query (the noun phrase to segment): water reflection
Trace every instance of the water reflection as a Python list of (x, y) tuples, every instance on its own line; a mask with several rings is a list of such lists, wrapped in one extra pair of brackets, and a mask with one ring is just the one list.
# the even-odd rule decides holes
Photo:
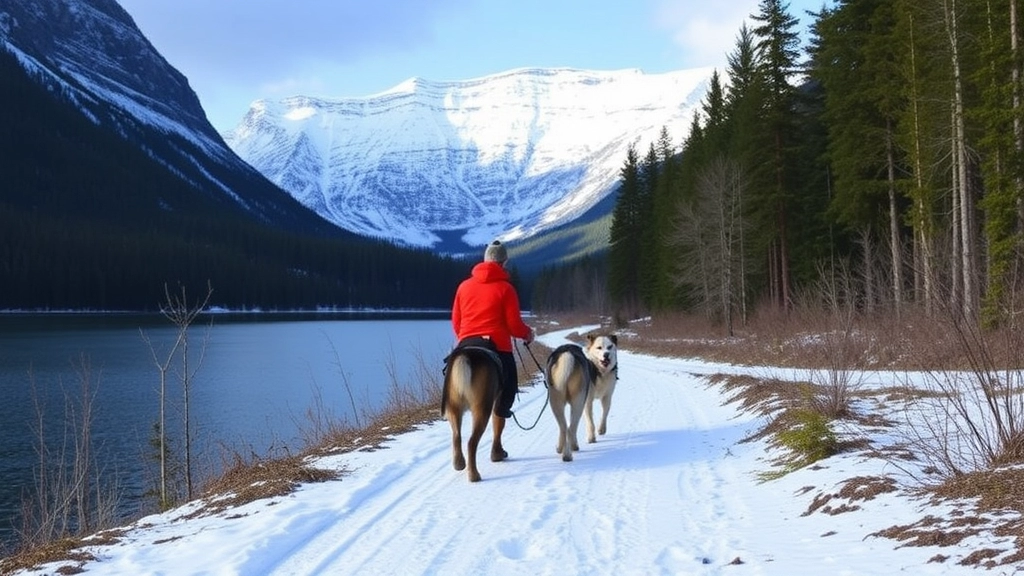
[[(277, 450), (297, 450), (303, 446), (302, 426), (310, 427), (306, 412), (319, 406), (335, 418), (353, 422), (359, 412), (376, 412), (387, 398), (394, 370), (402, 385), (416, 386), (424, 364), (439, 367), (452, 342), (451, 328), (443, 313), (391, 315), (360, 314), (221, 314), (200, 316), (190, 330), (189, 371), (194, 371), (190, 396), (190, 418), (195, 427), (196, 466), (205, 470), (220, 469), (233, 453), (265, 455)], [(0, 314), (0, 493), (0, 537), (9, 540), (23, 492), (32, 488), (38, 459), (36, 447), (41, 428), (51, 446), (62, 446), (75, 435), (67, 427), (81, 426), (83, 397), (91, 399), (94, 451), (105, 472), (116, 475), (128, 515), (138, 512), (144, 493), (153, 483), (150, 463), (156, 456), (150, 444), (159, 409), (160, 365), (165, 363), (177, 332), (161, 315), (40, 315)], [(183, 418), (182, 407), (181, 362), (178, 358), (167, 373), (169, 437), (179, 439)], [(352, 397), (358, 405), (353, 413)]]

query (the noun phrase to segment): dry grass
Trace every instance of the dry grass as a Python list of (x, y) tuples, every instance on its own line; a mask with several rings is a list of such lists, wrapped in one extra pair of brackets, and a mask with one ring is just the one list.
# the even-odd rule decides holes
[[(415, 389), (393, 381), (385, 407), (377, 412), (364, 414), (365, 426), (355, 427), (335, 422), (322, 422), (323, 414), (310, 415), (311, 423), (317, 430), (302, 437), (317, 440), (297, 455), (269, 458), (251, 457), (247, 459), (238, 454), (221, 475), (206, 484), (194, 510), (188, 514), (188, 518), (228, 513), (248, 503), (285, 496), (303, 484), (344, 479), (344, 470), (317, 468), (313, 463), (317, 457), (360, 451), (386, 450), (388, 441), (421, 425), (440, 419), (440, 385), (437, 378), (440, 373), (440, 363), (435, 370), (421, 366), (420, 385)], [(71, 574), (83, 572), (81, 566), (96, 558), (82, 549), (92, 546), (115, 543), (121, 534), (120, 530), (109, 530), (88, 536), (65, 538), (49, 544), (22, 549), (7, 558), (0, 559), (0, 576), (54, 562), (69, 562), (56, 573)], [(516, 353), (520, 361), (519, 378), (521, 386), (535, 383), (537, 361), (543, 363), (551, 350), (535, 342), (528, 348), (520, 346)]]
[[(830, 326), (815, 318), (761, 316), (730, 337), (703, 320), (682, 316), (637, 320), (618, 331), (621, 347), (657, 356), (692, 357), (740, 365), (788, 367), (830, 371), (871, 369), (882, 370), (925, 370), (935, 372), (970, 369), (978, 353), (965, 349), (945, 323), (922, 318), (905, 319), (901, 324), (888, 319), (863, 320), (840, 338), (830, 336)], [(961, 564), (989, 568), (1024, 562), (1024, 471), (1022, 459), (1012, 457), (1024, 450), (1024, 440), (1007, 461), (997, 463), (996, 469), (964, 474), (938, 483), (907, 490), (910, 495), (924, 495), (957, 508), (950, 518), (927, 516), (911, 524), (894, 526), (871, 535), (899, 540), (902, 546), (957, 546), (966, 538), (983, 533), (1012, 540), (1011, 549), (978, 549), (961, 560)], [(709, 384), (722, 387), (729, 403), (736, 403), (739, 409), (763, 416), (766, 423), (744, 440), (765, 439), (776, 444), (779, 434), (795, 426), (794, 409), (804, 405), (807, 398), (823, 391), (819, 384), (789, 382), (745, 376), (719, 375), (709, 378)], [(823, 513), (832, 515), (860, 510), (859, 502), (900, 489), (891, 477), (853, 477), (844, 482), (837, 492), (816, 494), (805, 514)], [(936, 396), (936, 391), (895, 384), (891, 387), (849, 391), (851, 398), (898, 407), (916, 399)], [(917, 456), (905, 446), (876, 447), (865, 437), (847, 437), (840, 441), (838, 451), (858, 453), (892, 462), (917, 460)], [(1000, 367), (1019, 368), (1022, 361), (1017, 339), (995, 331), (983, 345), (989, 362)], [(831, 416), (850, 420), (853, 428), (864, 430), (896, 427), (896, 423), (879, 413), (838, 410)], [(939, 554), (931, 562), (945, 562), (949, 556)]]
[[(850, 329), (839, 338), (827, 337), (830, 327), (812, 315), (803, 318), (795, 315), (784, 317), (765, 315), (755, 318), (731, 337), (724, 335), (719, 327), (689, 316), (662, 316), (615, 326), (610, 319), (584, 315), (535, 318), (532, 323), (541, 333), (566, 326), (599, 325), (599, 330), (617, 333), (621, 348), (650, 355), (704, 359), (732, 364), (835, 370), (838, 357), (848, 364), (843, 369), (961, 369), (967, 361), (939, 324), (923, 319), (905, 319), (900, 325), (887, 318), (870, 320)], [(413, 398), (402, 391), (386, 409), (364, 420), (367, 424), (359, 428), (336, 426), (297, 456), (271, 460), (238, 460), (223, 476), (210, 483), (195, 514), (222, 513), (247, 502), (283, 496), (304, 483), (343, 479), (344, 471), (318, 469), (310, 464), (316, 456), (386, 448), (388, 439), (440, 418), (438, 401), (433, 392)], [(984, 567), (1024, 560), (1024, 470), (1010, 468), (967, 476), (930, 489), (933, 499), (959, 503), (962, 514), (949, 520), (928, 516), (910, 525), (896, 526), (874, 534), (902, 541), (903, 545), (954, 545), (982, 529), (1017, 539), (1016, 551), (981, 550), (962, 561)], [(750, 377), (721, 375), (709, 378), (709, 385), (722, 387), (729, 403), (765, 416), (768, 423), (745, 440), (770, 438), (792, 426), (791, 410), (800, 405), (819, 384), (787, 382)], [(815, 496), (806, 513), (836, 514), (858, 510), (859, 503), (898, 489), (889, 477), (855, 477), (846, 481), (837, 492)], [(0, 560), (0, 575), (61, 559), (82, 563), (92, 558), (80, 549), (97, 543), (97, 539), (116, 539), (118, 532), (110, 531), (86, 538), (68, 539)], [(532, 383), (550, 350), (537, 343), (517, 349), (521, 385)], [(915, 455), (901, 448), (879, 449), (863, 438), (845, 437), (839, 442), (839, 451), (857, 451), (868, 457), (911, 460)], [(851, 392), (851, 396), (883, 403), (901, 403), (929, 392), (896, 385), (888, 388)], [(885, 428), (894, 425), (881, 415), (852, 411), (840, 415), (863, 427)], [(994, 349), (1009, 363), (1017, 352)], [(949, 557), (938, 554), (932, 561), (943, 562)], [(569, 338), (581, 342), (585, 334), (575, 334)], [(441, 390), (436, 384), (425, 384), (426, 389)]]
[[(848, 370), (878, 369), (935, 370), (968, 368), (970, 359), (956, 338), (951, 336), (948, 324), (933, 319), (904, 317), (902, 323), (889, 317), (859, 319), (844, 331), (837, 331), (826, 316), (773, 315), (765, 314), (756, 317), (744, 327), (736, 328), (732, 336), (726, 335), (722, 328), (699, 317), (669, 314), (636, 320), (617, 330), (623, 348), (658, 356), (693, 358), (751, 366), (770, 366), (824, 370), (834, 366), (837, 356), (844, 359), (844, 368)], [(991, 334), (993, 359), (1010, 366), (1019, 363), (1019, 351), (1005, 344), (1007, 339), (997, 334)], [(611, 322), (604, 318), (602, 325), (611, 330)], [(593, 318), (580, 323), (595, 323)]]

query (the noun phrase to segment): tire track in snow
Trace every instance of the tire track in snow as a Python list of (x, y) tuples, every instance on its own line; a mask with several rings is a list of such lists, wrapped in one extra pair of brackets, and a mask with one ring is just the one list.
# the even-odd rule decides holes
[[(702, 411), (708, 395), (719, 395), (706, 389), (704, 380), (684, 373), (666, 379), (661, 359), (620, 352), (620, 376), (615, 398), (631, 397), (628, 410), (613, 400), (608, 433), (589, 445), (581, 423), (581, 447), (573, 462), (563, 463), (555, 451), (557, 428), (545, 400), (543, 384), (522, 390), (515, 412), (527, 426), (543, 411), (535, 428), (526, 432), (509, 421), (504, 444), (512, 456), (508, 462), (490, 463), (490, 431), (480, 444), (482, 483), (471, 484), (450, 465), (450, 430), (443, 420), (394, 441), (416, 443), (417, 459), (380, 465), (389, 450), (358, 456), (364, 467), (331, 486), (339, 492), (335, 523), (322, 527), (298, 551), (263, 573), (278, 575), (332, 573), (449, 573), (502, 574), (527, 571), (533, 574), (594, 573), (636, 573), (638, 556), (649, 566), (669, 566), (683, 574), (713, 574), (742, 552), (744, 504), (731, 498), (731, 483), (754, 481), (720, 463), (747, 429), (732, 409)], [(691, 386), (685, 394), (662, 395), (660, 386)], [(649, 526), (678, 525), (673, 534), (651, 533)], [(514, 532), (508, 526), (525, 526), (530, 530)]]

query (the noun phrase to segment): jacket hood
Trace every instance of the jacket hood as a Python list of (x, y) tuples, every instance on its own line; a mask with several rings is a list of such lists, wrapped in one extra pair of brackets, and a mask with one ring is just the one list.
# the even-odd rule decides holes
[(501, 281), (508, 281), (510, 277), (507, 271), (498, 262), (480, 262), (473, 267), (471, 274), (474, 279), (485, 283)]

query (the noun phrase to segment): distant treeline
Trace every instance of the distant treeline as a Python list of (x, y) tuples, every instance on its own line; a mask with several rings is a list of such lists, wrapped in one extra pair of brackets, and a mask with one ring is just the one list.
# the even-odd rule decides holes
[[(176, 294), (180, 285), (199, 298), (211, 286), (212, 304), (239, 309), (308, 309), (320, 306), (359, 307), (449, 307), (457, 282), (467, 275), (472, 263), (442, 258), (424, 250), (411, 250), (345, 233), (328, 224), (262, 179), (251, 179), (245, 188), (263, 211), (254, 217), (219, 190), (204, 189), (185, 166), (166, 167), (144, 151), (191, 146), (182, 139), (152, 131), (144, 134), (148, 141), (131, 143), (111, 129), (92, 123), (67, 98), (30, 77), (13, 56), (0, 49), (0, 309), (153, 310), (164, 300), (165, 286)], [(267, 213), (280, 214), (280, 221), (266, 222)]]

